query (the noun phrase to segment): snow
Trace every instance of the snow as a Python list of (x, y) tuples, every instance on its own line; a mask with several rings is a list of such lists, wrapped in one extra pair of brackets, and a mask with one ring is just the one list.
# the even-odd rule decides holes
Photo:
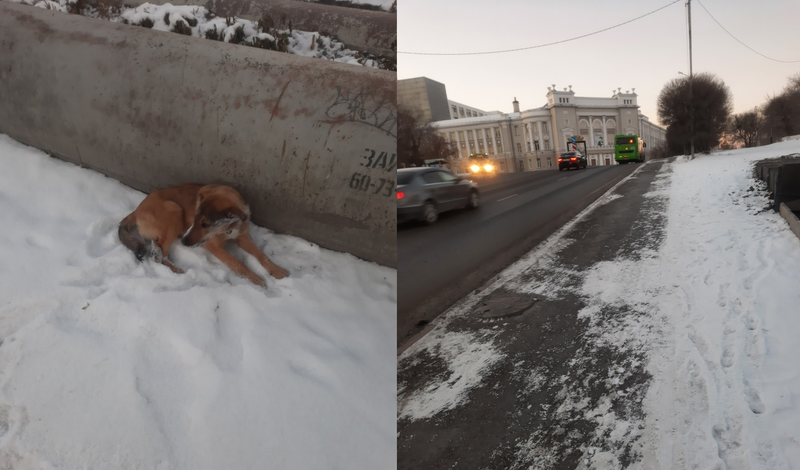
[(440, 412), (457, 408), (466, 399), (467, 391), (481, 383), (484, 373), (492, 367), (503, 355), (498, 352), (489, 338), (480, 338), (468, 333), (458, 333), (448, 332), (437, 338), (435, 343), (431, 341), (426, 342), (428, 348), (435, 344), (437, 351), (426, 351), (432, 354), (441, 355), (447, 363), (449, 375), (441, 384), (432, 386), (422, 391), (416, 391), (409, 396), (402, 399), (399, 407), (400, 411), (400, 418), (414, 420), (428, 418)]
[[(624, 449), (633, 449), (637, 458), (628, 468), (647, 469), (730, 468), (771, 469), (800, 468), (800, 371), (795, 363), (800, 354), (800, 242), (781, 215), (765, 209), (769, 201), (761, 183), (753, 178), (752, 166), (756, 161), (800, 152), (800, 141), (792, 140), (762, 147), (719, 152), (690, 160), (682, 157), (663, 165), (644, 200), (663, 201), (667, 219), (664, 240), (652, 248), (645, 248), (634, 257), (624, 256), (596, 264), (584, 272), (570, 271), (555, 264), (555, 254), (571, 245), (571, 229), (598, 206), (622, 197), (611, 191), (530, 253), (500, 274), (491, 286), (462, 300), (438, 320), (432, 332), (406, 351), (402, 357), (412, 357), (422, 350), (439, 351), (448, 325), (471, 310), (488, 293), (500, 287), (558, 299), (564, 282), (556, 277), (580, 278), (579, 290), (586, 307), (578, 315), (588, 321), (588, 330), (583, 336), (589, 352), (607, 346), (634, 358), (626, 366), (610, 369), (605, 379), (620, 396), (633, 392), (619, 387), (641, 364), (652, 377), (642, 397), (643, 422), (625, 420), (611, 409), (607, 397), (602, 397), (597, 406), (588, 409), (586, 397), (564, 386), (556, 414), (572, 420), (575, 416), (595, 424), (600, 445), (585, 446), (579, 468), (620, 468)], [(485, 351), (486, 357), (470, 356), (470, 363), (495, 363), (505, 352), (489, 336), (459, 346), (463, 352)], [(436, 412), (456, 409), (468, 401), (470, 390), (481, 384), (481, 375), (474, 375), (466, 386), (452, 389), (446, 399), (440, 396)], [(541, 463), (553, 458), (536, 445), (543, 436), (533, 433), (528, 441), (518, 444), (518, 464), (536, 458)], [(519, 275), (549, 266), (556, 279), (540, 279), (532, 292)], [(431, 418), (431, 414), (416, 415), (403, 407), (422, 407), (430, 397), (417, 395), (414, 402), (403, 403), (397, 416), (407, 419)], [(453, 357), (447, 367), (460, 367), (453, 377), (469, 372), (463, 360)], [(607, 310), (635, 312), (611, 319), (600, 313)], [(534, 372), (529, 386), (535, 389), (539, 381)], [(490, 367), (476, 371), (485, 375)]]
[[(244, 34), (243, 41), (248, 45), (256, 45), (256, 39), (272, 43), (276, 40), (274, 36), (260, 30), (257, 22), (235, 17), (230, 18), (216, 17), (203, 7), (187, 5), (173, 5), (169, 3), (161, 5), (145, 3), (134, 8), (123, 6), (116, 12), (109, 12), (110, 20), (133, 25), (139, 25), (144, 21), (151, 20), (153, 30), (169, 32), (174, 30), (178, 22), (183, 22), (190, 30), (193, 37), (206, 38), (207, 32), (215, 30), (220, 39), (226, 42), (233, 42), (238, 29)], [(286, 36), (286, 51), (293, 54), (351, 64), (379, 68), (381, 64), (359, 52), (347, 49), (344, 44), (328, 36), (321, 35), (317, 32), (307, 32), (294, 29), (273, 29), (277, 34)], [(65, 12), (74, 0), (61, 0), (57, 2), (50, 0), (10, 0), (15, 2), (33, 5), (37, 7)], [(98, 10), (91, 10), (86, 16), (99, 18), (100, 14)]]
[(213, 469), (224, 468), (394, 468), (396, 459), (395, 351), (396, 271), (324, 249), (296, 237), (279, 235), (253, 225), (250, 232), (257, 245), (279, 265), (291, 271), (289, 277), (276, 281), (251, 257), (235, 247), (230, 251), (268, 281), (266, 290), (239, 277), (201, 248), (173, 245), (171, 257), (187, 273), (179, 275), (152, 261), (141, 263), (117, 239), (117, 223), (137, 206), (145, 195), (99, 174), (55, 159), (0, 134), (0, 207), (5, 223), (0, 235), (0, 420), (0, 467), (17, 469), (66, 468)]

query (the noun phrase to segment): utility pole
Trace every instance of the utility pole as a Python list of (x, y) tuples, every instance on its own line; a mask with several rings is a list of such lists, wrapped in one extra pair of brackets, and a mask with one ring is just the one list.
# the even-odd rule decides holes
[(689, 76), (690, 80), (689, 87), (690, 109), (690, 135), (691, 159), (694, 159), (694, 115), (693, 92), (693, 78), (692, 55), (691, 17), (691, 0), (687, 0), (688, 18), (688, 27), (689, 49), (690, 72)]

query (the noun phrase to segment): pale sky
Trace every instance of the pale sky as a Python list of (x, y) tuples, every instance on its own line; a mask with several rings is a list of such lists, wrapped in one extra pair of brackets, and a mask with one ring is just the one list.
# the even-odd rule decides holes
[[(685, 0), (639, 20), (606, 32), (563, 44), (517, 52), (472, 56), (428, 56), (408, 55), (401, 52), (472, 52), (520, 48), (569, 38), (615, 25), (666, 5), (672, 0), (539, 1), (535, 0), (401, 0), (398, 4), (398, 80), (423, 76), (445, 83), (449, 99), (487, 111), (511, 112), (514, 97), (518, 98), (522, 111), (546, 104), (547, 87), (555, 83), (559, 91), (571, 84), (577, 96), (608, 97), (620, 86), (623, 91), (636, 88), (640, 110), (657, 124), (657, 97), (663, 86), (681, 72), (689, 74)], [(731, 88), (735, 113), (751, 110), (765, 101), (765, 97), (781, 91), (791, 75), (800, 72), (800, 62), (791, 64), (770, 61), (742, 46), (717, 25), (696, 0), (692, 0), (692, 28), (694, 73), (713, 72)], [(741, 41), (763, 54), (776, 59), (800, 61), (800, 0), (700, 0), (719, 22)]]

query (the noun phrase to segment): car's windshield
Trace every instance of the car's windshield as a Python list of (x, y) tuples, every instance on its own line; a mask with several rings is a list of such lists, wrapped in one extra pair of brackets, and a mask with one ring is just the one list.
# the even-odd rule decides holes
[(404, 172), (398, 171), (397, 174), (397, 184), (400, 185), (406, 185), (410, 183), (413, 179), (415, 175), (415, 172)]
[(616, 139), (616, 144), (618, 145), (629, 144), (633, 144), (634, 142), (634, 138), (630, 137), (621, 137)]

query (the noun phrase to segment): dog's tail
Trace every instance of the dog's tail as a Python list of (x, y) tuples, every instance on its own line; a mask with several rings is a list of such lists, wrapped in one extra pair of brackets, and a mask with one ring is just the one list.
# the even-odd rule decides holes
[(150, 253), (151, 241), (144, 238), (140, 233), (133, 213), (124, 218), (119, 225), (118, 236), (123, 245), (124, 245), (133, 251), (137, 259), (141, 261)]

